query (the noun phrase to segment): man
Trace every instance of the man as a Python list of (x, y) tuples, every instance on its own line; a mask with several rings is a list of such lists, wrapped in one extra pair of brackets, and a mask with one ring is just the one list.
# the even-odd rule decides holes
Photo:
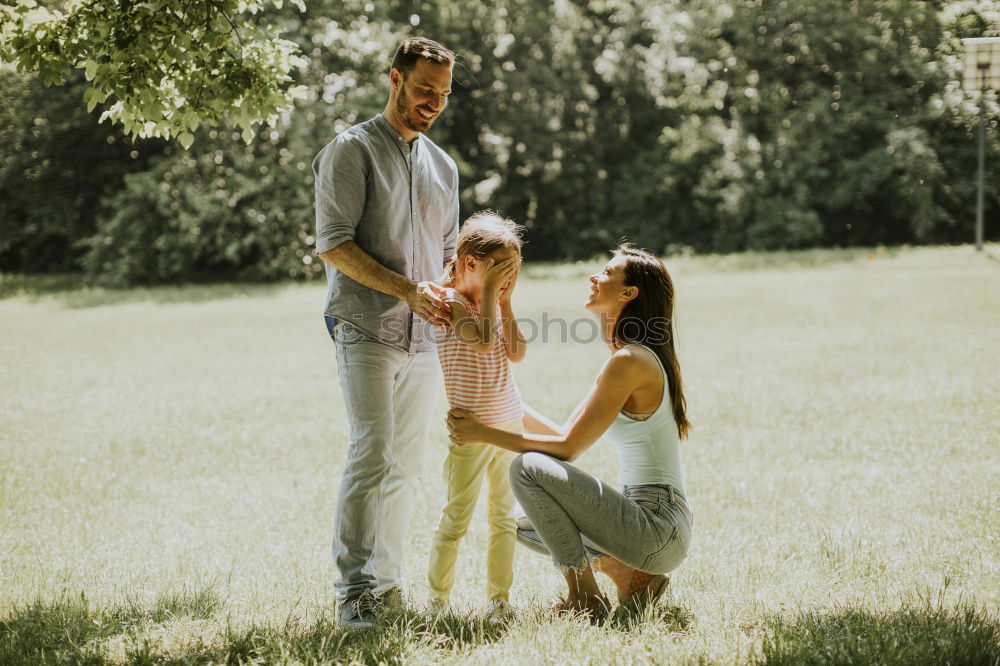
[(447, 313), (436, 280), (455, 250), (458, 228), (458, 174), (454, 161), (424, 135), (447, 105), (455, 54), (438, 43), (427, 39), (408, 39), (398, 47), (390, 67), (390, 97), (383, 113), (336, 136), (314, 160), (318, 255), (325, 261), (328, 280), (325, 320), (336, 347), (339, 377), (350, 427), (350, 442), (336, 510), (333, 553), (338, 572), (336, 586), (338, 625), (349, 630), (374, 626), (375, 612), (380, 605), (401, 604), (400, 569), (417, 490), (416, 483), (434, 403), (440, 391), (440, 375), (431, 324), (443, 322)]

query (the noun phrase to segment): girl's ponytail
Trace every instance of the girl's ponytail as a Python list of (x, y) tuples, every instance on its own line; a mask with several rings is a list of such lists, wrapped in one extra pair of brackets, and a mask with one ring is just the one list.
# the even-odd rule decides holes
[(444, 268), (444, 271), (438, 281), (443, 285), (448, 286), (453, 286), (456, 278), (456, 271), (457, 255), (454, 255), (447, 263)]

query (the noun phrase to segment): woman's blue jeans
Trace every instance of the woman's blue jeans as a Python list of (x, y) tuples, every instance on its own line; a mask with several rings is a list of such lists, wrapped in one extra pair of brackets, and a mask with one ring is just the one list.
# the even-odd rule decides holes
[(540, 453), (521, 454), (512, 462), (510, 470), (512, 488), (530, 524), (519, 521), (518, 538), (521, 543), (539, 552), (551, 555), (556, 566), (562, 571), (582, 571), (589, 559), (607, 554), (635, 569), (652, 574), (664, 574), (676, 568), (687, 554), (691, 538), (693, 517), (684, 495), (671, 486), (661, 485), (628, 486), (621, 492), (571, 464)]

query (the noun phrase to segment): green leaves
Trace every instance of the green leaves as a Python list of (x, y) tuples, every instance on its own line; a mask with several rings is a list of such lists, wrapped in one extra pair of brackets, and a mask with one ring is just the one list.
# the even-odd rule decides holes
[[(207, 0), (194, 3), (183, 0), (157, 0), (135, 3), (120, 3), (115, 0), (69, 1), (63, 13), (39, 7), (34, 0), (17, 0), (16, 5), (0, 8), (0, 58), (15, 62), (20, 71), (37, 71), (46, 85), (60, 83), (73, 68), (81, 68), (91, 85), (83, 97), (89, 111), (113, 97), (115, 101), (100, 117), (122, 126), (127, 133), (139, 138), (186, 135), (181, 143), (187, 148), (198, 126), (234, 123), (251, 140), (256, 126), (272, 121), (293, 106), (292, 72), (303, 64), (296, 44), (280, 37), (280, 30), (262, 20), (248, 20), (245, 15), (281, 7), (281, 0)], [(231, 117), (230, 109), (239, 109), (238, 117)]]
[(84, 100), (87, 105), (87, 111), (89, 112), (93, 111), (96, 106), (105, 102), (108, 96), (108, 92), (94, 88), (89, 88), (84, 93)]

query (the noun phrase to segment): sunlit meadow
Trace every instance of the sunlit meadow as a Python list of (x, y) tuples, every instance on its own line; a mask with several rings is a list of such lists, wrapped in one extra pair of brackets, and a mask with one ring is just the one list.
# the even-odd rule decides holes
[[(667, 260), (677, 282), (680, 355), (694, 431), (681, 450), (695, 520), (694, 545), (658, 607), (635, 624), (594, 627), (580, 620), (550, 618), (543, 612), (561, 593), (561, 579), (544, 557), (520, 549), (516, 563), (515, 620), (503, 627), (483, 623), (485, 520), (481, 506), (462, 546), (454, 613), (436, 621), (426, 614), (425, 560), (443, 499), (444, 399), (428, 449), (406, 564), (409, 611), (393, 614), (382, 629), (345, 636), (333, 626), (332, 517), (347, 435), (333, 349), (321, 321), (322, 285), (198, 286), (114, 292), (81, 288), (70, 279), (0, 279), (0, 663), (302, 662), (583, 663), (1000, 663), (1000, 262), (996, 245), (981, 254), (968, 247), (826, 251)], [(599, 341), (566, 341), (553, 323), (515, 371), (526, 400), (554, 418), (566, 418), (608, 355)], [(520, 317), (573, 320), (585, 317), (586, 276), (598, 263), (528, 266), (513, 298)], [(587, 470), (614, 481), (618, 467), (611, 447), (599, 442), (580, 462)]]

